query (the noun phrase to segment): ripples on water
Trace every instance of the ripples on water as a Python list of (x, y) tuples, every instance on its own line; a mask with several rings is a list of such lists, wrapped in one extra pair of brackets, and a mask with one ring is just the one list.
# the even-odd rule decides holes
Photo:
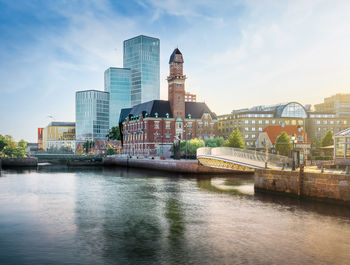
[(48, 170), (16, 172), (12, 171), (2, 172), (0, 179), (0, 264), (207, 264), (350, 264), (350, 215), (349, 208), (312, 202), (298, 201), (294, 199), (260, 194), (254, 194), (252, 177), (240, 176), (225, 178), (200, 178), (180, 177), (167, 173), (122, 169), (70, 170), (62, 168), (57, 170)]

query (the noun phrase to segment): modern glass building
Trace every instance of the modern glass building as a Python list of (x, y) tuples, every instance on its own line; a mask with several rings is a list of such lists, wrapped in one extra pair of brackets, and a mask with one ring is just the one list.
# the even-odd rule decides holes
[(156, 38), (141, 35), (124, 41), (123, 46), (123, 68), (131, 68), (131, 106), (133, 106), (148, 101), (160, 99), (160, 40)]
[(79, 142), (90, 140), (100, 139), (105, 140), (109, 130), (109, 93), (101, 91), (93, 90), (88, 90), (84, 91), (80, 91), (76, 92), (76, 141)]
[(105, 71), (104, 76), (104, 90), (109, 93), (110, 98), (109, 109), (109, 128), (111, 128), (118, 125), (120, 113), (121, 109), (125, 108), (129, 108), (131, 105), (131, 86), (130, 88), (131, 82), (130, 69), (126, 68), (120, 68), (110, 67)]

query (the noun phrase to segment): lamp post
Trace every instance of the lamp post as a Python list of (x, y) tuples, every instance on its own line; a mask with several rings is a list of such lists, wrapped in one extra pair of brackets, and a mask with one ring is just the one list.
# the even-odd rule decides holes
[(294, 133), (291, 137), (292, 145), (293, 143), (292, 157), (293, 161), (292, 162), (292, 170), (295, 171), (296, 169), (295, 151), (295, 146), (297, 142), (297, 139), (295, 134)]

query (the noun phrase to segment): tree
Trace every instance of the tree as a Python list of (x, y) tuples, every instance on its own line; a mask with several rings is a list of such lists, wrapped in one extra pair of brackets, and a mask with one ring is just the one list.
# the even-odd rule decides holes
[(231, 134), (226, 141), (225, 144), (226, 147), (230, 147), (237, 148), (245, 149), (246, 148), (245, 143), (241, 134), (241, 133), (238, 128), (234, 130), (233, 130)]
[(109, 131), (109, 132), (106, 136), (108, 139), (113, 140), (121, 140), (121, 136), (119, 126), (116, 126), (112, 127)]
[(320, 153), (319, 148), (321, 147), (321, 143), (318, 139), (318, 138), (315, 137), (311, 139), (311, 152), (312, 156), (315, 156), (316, 157), (320, 155)]
[(186, 141), (182, 141), (180, 144), (180, 149), (182, 153), (186, 153), (191, 156), (196, 155), (196, 152), (198, 148), (202, 147), (206, 146), (205, 145), (204, 141), (196, 138)]
[(225, 143), (225, 141), (223, 137), (217, 137), (215, 138), (210, 138), (206, 140), (205, 141), (205, 146), (208, 147), (220, 147), (224, 145)]
[(328, 130), (322, 138), (321, 141), (321, 146), (323, 147), (330, 146), (334, 144), (333, 135), (332, 131), (330, 130)]
[(5, 148), (8, 144), (6, 140), (5, 141), (5, 137), (0, 134), (0, 153), (4, 148), (4, 146)]
[(116, 150), (114, 148), (110, 147), (109, 147), (106, 152), (107, 155), (112, 155), (116, 154)]
[(292, 150), (292, 145), (291, 140), (287, 133), (286, 132), (282, 132), (281, 135), (278, 136), (276, 140), (275, 149), (276, 150), (278, 154), (286, 156), (288, 156), (290, 150)]
[[(322, 138), (321, 141), (321, 146), (324, 147), (332, 146), (334, 143), (333, 136), (333, 132), (330, 130), (328, 130)], [(332, 156), (333, 154), (333, 149), (325, 149), (324, 152), (325, 156)]]
[(94, 141), (88, 141), (88, 140), (84, 143), (83, 147), (86, 154), (90, 153), (89, 152), (89, 149), (93, 147), (94, 147)]

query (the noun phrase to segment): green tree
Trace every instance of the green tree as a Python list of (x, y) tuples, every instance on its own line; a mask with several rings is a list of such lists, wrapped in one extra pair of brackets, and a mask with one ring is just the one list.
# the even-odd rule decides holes
[(191, 156), (195, 155), (198, 148), (202, 147), (206, 146), (205, 145), (204, 141), (196, 138), (186, 141), (182, 141), (180, 144), (180, 148), (181, 152), (185, 153), (187, 150), (187, 154)]
[[(333, 136), (333, 132), (330, 130), (328, 130), (322, 138), (321, 141), (321, 146), (324, 147), (332, 146), (334, 143)], [(327, 149), (325, 150), (324, 151), (324, 155), (329, 157), (332, 156), (333, 156), (333, 149)]]
[(4, 148), (4, 146), (5, 148), (8, 144), (5, 138), (5, 137), (0, 134), (0, 153)]
[(276, 140), (275, 149), (276, 150), (278, 154), (286, 156), (288, 156), (290, 150), (292, 150), (292, 145), (291, 140), (287, 133), (286, 132), (282, 132), (281, 135), (278, 136)]
[(330, 146), (334, 144), (333, 135), (332, 131), (330, 130), (328, 130), (322, 138), (321, 141), (321, 146), (323, 147)]
[(110, 147), (109, 147), (106, 152), (107, 155), (112, 155), (116, 154), (116, 150), (114, 148)]
[(83, 147), (86, 154), (90, 153), (89, 152), (89, 149), (93, 147), (94, 147), (94, 141), (88, 141), (88, 140), (84, 143)]
[(116, 126), (112, 127), (109, 131), (109, 133), (105, 136), (109, 139), (112, 140), (121, 140), (121, 136), (119, 128), (119, 126)]
[(18, 142), (18, 146), (24, 149), (24, 151), (27, 147), (27, 142), (23, 140), (21, 140)]
[(315, 137), (311, 139), (311, 152), (312, 156), (316, 157), (320, 155), (320, 151), (319, 148), (321, 147), (321, 143), (318, 138)]
[(205, 146), (208, 147), (220, 147), (224, 145), (225, 143), (225, 141), (223, 137), (217, 137), (215, 138), (210, 138), (206, 140), (205, 141)]
[(246, 148), (244, 140), (241, 134), (241, 133), (238, 128), (234, 130), (233, 130), (231, 134), (228, 138), (225, 143), (225, 146), (228, 147), (239, 148), (244, 149)]

